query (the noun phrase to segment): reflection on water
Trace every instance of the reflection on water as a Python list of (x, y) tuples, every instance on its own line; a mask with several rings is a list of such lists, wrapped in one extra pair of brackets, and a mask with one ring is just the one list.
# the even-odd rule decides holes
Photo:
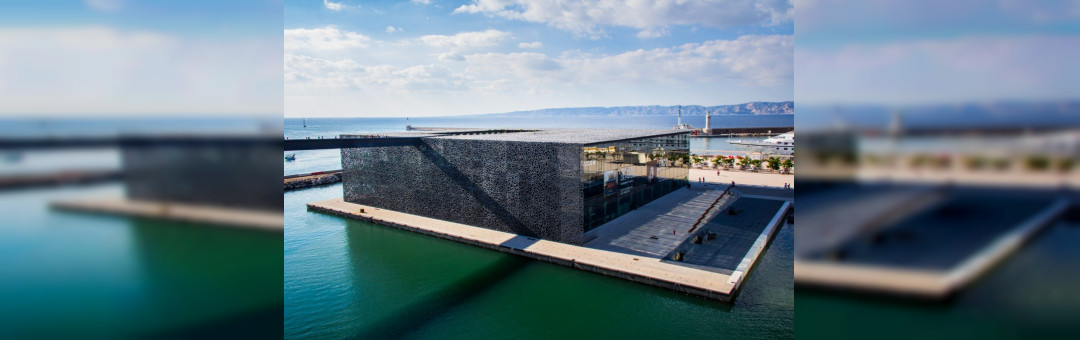
[[(268, 310), (281, 310), (281, 288), (277, 283), (281, 277), (281, 234), (247, 230), (206, 228), (174, 222), (135, 220), (131, 228), (139, 262), (144, 296), (140, 308), (148, 312), (144, 321), (156, 330), (182, 331), (189, 328), (196, 328), (219, 319), (235, 318)], [(268, 326), (281, 324), (281, 314), (264, 320)], [(266, 335), (281, 334), (276, 330)]]

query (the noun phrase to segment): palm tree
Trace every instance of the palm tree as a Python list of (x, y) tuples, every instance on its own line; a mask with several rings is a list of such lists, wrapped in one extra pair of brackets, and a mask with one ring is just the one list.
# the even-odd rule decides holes
[(789, 159), (785, 159), (782, 163), (783, 168), (784, 166), (785, 171), (789, 170), (793, 167), (794, 163), (792, 159), (791, 158), (787, 158)]
[(750, 160), (749, 162), (753, 167), (755, 169), (759, 169), (761, 168), (762, 160), (756, 159), (752, 159), (754, 160)]
[(749, 157), (743, 156), (739, 156), (739, 163), (743, 168), (744, 169), (750, 165), (750, 161)]
[(773, 170), (777, 172), (780, 168), (780, 160), (776, 157), (769, 157), (768, 159), (767, 157), (768, 167)]
[(725, 166), (726, 167), (731, 167), (735, 163), (735, 159), (733, 158), (724, 158), (721, 160)]
[(1025, 160), (1025, 164), (1028, 169), (1036, 171), (1043, 171), (1047, 170), (1050, 166), (1051, 161), (1048, 157), (1041, 155), (1034, 155), (1028, 156)]
[(1065, 173), (1070, 171), (1074, 166), (1075, 161), (1071, 158), (1065, 157), (1067, 158), (1062, 158), (1058, 160), (1055, 167), (1058, 172)]

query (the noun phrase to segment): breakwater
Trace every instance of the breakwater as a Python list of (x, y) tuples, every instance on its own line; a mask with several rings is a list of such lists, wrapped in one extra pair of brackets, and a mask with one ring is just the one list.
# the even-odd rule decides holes
[(293, 190), (325, 185), (341, 182), (342, 177), (341, 170), (334, 170), (332, 171), (322, 171), (310, 173), (285, 176), (284, 179), (284, 191), (288, 191)]
[(10, 189), (39, 187), (56, 186), (93, 183), (119, 180), (123, 178), (123, 174), (119, 171), (111, 170), (105, 171), (64, 171), (52, 173), (32, 174), (21, 174), (5, 176), (0, 176), (0, 189)]

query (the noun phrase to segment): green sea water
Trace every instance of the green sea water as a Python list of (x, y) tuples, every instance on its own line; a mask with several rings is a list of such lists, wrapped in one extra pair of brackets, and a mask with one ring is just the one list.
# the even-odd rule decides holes
[(451, 339), (502, 338), (525, 339), (574, 338), (793, 338), (794, 310), (792, 254), (794, 242), (791, 227), (781, 228), (732, 303), (708, 300), (642, 284), (550, 264), (441, 239), (305, 210), (305, 203), (342, 196), (340, 184), (285, 193), (284, 298), (284, 334), (286, 338), (426, 338)]
[(160, 337), (199, 338), (210, 335), (232, 337), (279, 337), (283, 306), (281, 284), (281, 234), (228, 229), (212, 226), (55, 211), (47, 207), (51, 200), (122, 196), (122, 184), (101, 185), (0, 192), (0, 212), (5, 220), (0, 225), (0, 339), (40, 338), (105, 338)]

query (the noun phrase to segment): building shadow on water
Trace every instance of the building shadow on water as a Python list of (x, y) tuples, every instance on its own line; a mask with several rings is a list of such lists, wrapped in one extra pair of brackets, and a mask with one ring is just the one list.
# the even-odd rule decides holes
[(530, 260), (516, 256), (506, 256), (462, 279), (453, 282), (423, 299), (402, 307), (396, 312), (380, 319), (371, 326), (350, 338), (356, 339), (373, 339), (396, 338), (404, 337), (443, 315), (458, 306), (466, 303), (512, 276), (527, 266)]
[(138, 271), (137, 310), (143, 315), (138, 317), (149, 331), (145, 336), (153, 338), (196, 338), (229, 336), (264, 338), (281, 336), (282, 331), (279, 326), (282, 322), (284, 305), (281, 286), (282, 250), (283, 244), (281, 234), (148, 219), (131, 219), (132, 249), (138, 262)]

